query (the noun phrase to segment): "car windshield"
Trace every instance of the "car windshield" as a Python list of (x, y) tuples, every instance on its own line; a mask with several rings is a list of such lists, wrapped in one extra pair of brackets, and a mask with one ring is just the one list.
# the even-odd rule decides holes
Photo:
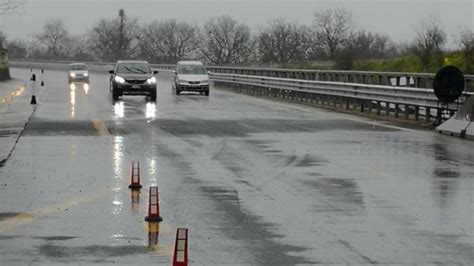
[(74, 65), (70, 65), (70, 70), (87, 70), (87, 66), (84, 64), (72, 64)]
[(117, 68), (117, 73), (130, 74), (147, 74), (151, 73), (151, 69), (149, 65), (145, 63), (121, 63), (123, 64), (119, 64)]
[(193, 64), (189, 64), (191, 65), (181, 65), (180, 64), (178, 73), (181, 74), (188, 74), (201, 75), (206, 74), (206, 69), (201, 65)]

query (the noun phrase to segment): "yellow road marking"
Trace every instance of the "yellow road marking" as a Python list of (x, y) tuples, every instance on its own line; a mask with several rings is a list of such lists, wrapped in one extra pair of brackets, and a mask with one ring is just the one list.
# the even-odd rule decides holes
[(92, 119), (93, 125), (95, 129), (96, 130), (98, 135), (103, 136), (111, 135), (104, 121), (103, 121), (99, 119)]
[(242, 122), (239, 122), (239, 126), (240, 125), (247, 128), (254, 129), (256, 128), (254, 127)]
[(18, 226), (30, 223), (39, 218), (50, 214), (59, 212), (76, 206), (82, 204), (96, 200), (105, 196), (112, 191), (103, 189), (105, 190), (100, 190), (91, 195), (76, 197), (69, 199), (62, 203), (50, 205), (33, 211), (19, 214), (13, 217), (0, 222), (0, 233), (4, 233), (13, 229)]
[(4, 98), (0, 100), (0, 108), (2, 108), (8, 104), (8, 103), (12, 102), (15, 98), (19, 96), (26, 90), (26, 86), (24, 85), (22, 85), (8, 95), (4, 97)]

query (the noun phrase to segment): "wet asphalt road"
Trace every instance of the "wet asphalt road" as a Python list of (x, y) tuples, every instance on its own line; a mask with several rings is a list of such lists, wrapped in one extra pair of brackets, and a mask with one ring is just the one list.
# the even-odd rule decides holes
[[(349, 115), (214, 90), (209, 98), (193, 94), (177, 96), (172, 93), (169, 77), (160, 76), (157, 103), (147, 102), (144, 97), (127, 97), (113, 104), (108, 89), (108, 75), (92, 73), (90, 85), (76, 84), (74, 88), (68, 86), (65, 72), (47, 71), (44, 77), (47, 86), (37, 93), (39, 104), (10, 158), (0, 170), (0, 265), (87, 265), (91, 264), (148, 265), (170, 265), (176, 227), (187, 227), (190, 231), (190, 262), (194, 265), (258, 265), (375, 264), (411, 265), (416, 264), (471, 265), (474, 260), (474, 143), (429, 132), (406, 129)], [(158, 243), (149, 240), (149, 229), (145, 220), (148, 197), (147, 188), (151, 185), (159, 185), (163, 221), (160, 225)], [(143, 189), (139, 195), (132, 195), (128, 189), (132, 160), (141, 162)], [(30, 70), (12, 69), (13, 76), (27, 78)]]

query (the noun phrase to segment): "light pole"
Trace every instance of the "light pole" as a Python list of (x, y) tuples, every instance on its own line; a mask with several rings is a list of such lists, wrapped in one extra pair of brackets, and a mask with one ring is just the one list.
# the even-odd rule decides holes
[(124, 49), (124, 44), (123, 40), (124, 36), (124, 26), (125, 14), (124, 9), (120, 9), (119, 11), (120, 23), (119, 45), (119, 50), (118, 57), (119, 61), (123, 56), (125, 52)]

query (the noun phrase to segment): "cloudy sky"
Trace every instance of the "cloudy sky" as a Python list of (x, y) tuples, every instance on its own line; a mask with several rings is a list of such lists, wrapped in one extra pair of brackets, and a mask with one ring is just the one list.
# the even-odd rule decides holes
[(158, 19), (174, 18), (200, 24), (212, 16), (230, 15), (251, 26), (256, 30), (272, 18), (286, 18), (290, 21), (308, 24), (312, 24), (314, 13), (323, 9), (332, 8), (344, 8), (351, 12), (358, 27), (370, 31), (388, 34), (391, 38), (398, 42), (405, 42), (413, 38), (416, 26), (420, 20), (432, 16), (439, 18), (443, 27), (451, 37), (463, 27), (474, 29), (474, 0), (325, 0), (178, 0), (61, 0), (23, 0), (27, 3), (14, 13), (9, 15), (0, 17), (0, 29), (8, 34), (9, 39), (30, 37), (32, 33), (40, 31), (45, 20), (55, 18), (62, 19), (71, 33), (86, 33), (100, 18), (109, 18), (117, 16), (119, 8), (125, 9), (127, 15), (138, 17), (141, 22), (149, 22)]

